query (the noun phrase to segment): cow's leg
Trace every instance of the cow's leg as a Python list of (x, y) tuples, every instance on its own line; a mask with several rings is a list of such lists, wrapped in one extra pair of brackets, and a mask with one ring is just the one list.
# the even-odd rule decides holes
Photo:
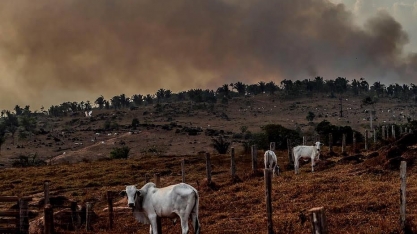
[(311, 164), (312, 172), (314, 172), (315, 161), (313, 156), (311, 159)]
[(149, 214), (148, 216), (150, 223), (150, 234), (159, 234), (157, 228), (157, 218), (156, 214)]
[(299, 164), (298, 166), (299, 162), (298, 160), (300, 159), (295, 158), (294, 160), (294, 164), (295, 174), (299, 174), (298, 173)]
[(181, 215), (180, 213), (181, 226), (182, 230), (182, 234), (188, 234), (188, 221), (189, 215), (188, 215), (184, 213), (182, 213)]

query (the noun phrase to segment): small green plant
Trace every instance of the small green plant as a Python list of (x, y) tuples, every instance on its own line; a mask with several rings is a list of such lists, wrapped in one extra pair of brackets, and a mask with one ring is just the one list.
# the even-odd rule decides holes
[(213, 137), (212, 142), (211, 146), (220, 154), (226, 154), (229, 147), (231, 143), (231, 142), (226, 141), (224, 137), (222, 136), (218, 136), (220, 137), (214, 138)]
[(130, 149), (129, 147), (125, 146), (121, 147), (117, 147), (113, 148), (113, 149), (110, 153), (110, 158), (113, 159), (127, 159), (129, 155)]

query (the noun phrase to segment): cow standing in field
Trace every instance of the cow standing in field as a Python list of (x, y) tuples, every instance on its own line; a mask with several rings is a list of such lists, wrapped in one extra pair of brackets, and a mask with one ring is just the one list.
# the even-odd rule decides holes
[(128, 201), (128, 206), (132, 209), (136, 220), (144, 224), (150, 224), (150, 234), (158, 234), (157, 227), (157, 217), (167, 217), (173, 219), (179, 217), (181, 221), (182, 234), (188, 234), (188, 219), (191, 218), (193, 227), (196, 234), (200, 233), (200, 226), (198, 218), (199, 195), (196, 189), (190, 185), (182, 183), (161, 188), (156, 188), (156, 184), (149, 182), (140, 189), (137, 189), (135, 185), (126, 186), (126, 190), (121, 191), (120, 195), (124, 196), (127, 195)]
[(314, 172), (315, 160), (319, 160), (320, 152), (320, 146), (324, 144), (318, 142), (317, 141), (314, 146), (307, 146), (303, 145), (294, 147), (293, 150), (293, 154), (294, 164), (295, 174), (299, 174), (299, 159), (302, 158), (310, 158), (311, 160), (311, 164), (312, 172)]
[(278, 177), (279, 173), (279, 168), (277, 162), (277, 158), (276, 154), (272, 151), (271, 150), (267, 150), (264, 155), (264, 161), (266, 170), (267, 168), (272, 169), (274, 176), (277, 175)]

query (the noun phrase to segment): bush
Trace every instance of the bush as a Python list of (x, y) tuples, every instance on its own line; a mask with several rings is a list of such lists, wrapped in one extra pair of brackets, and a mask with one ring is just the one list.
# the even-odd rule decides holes
[(226, 154), (229, 147), (231, 143), (225, 140), (224, 136), (219, 136), (218, 138), (214, 138), (213, 137), (211, 146), (220, 154)]
[(18, 159), (13, 162), (12, 165), (14, 167), (26, 167), (39, 166), (43, 166), (48, 164), (44, 161), (37, 158), (37, 154), (35, 152), (35, 154), (30, 156), (20, 155)]
[(130, 149), (129, 147), (125, 146), (118, 148), (120, 147), (113, 148), (113, 149), (110, 153), (110, 158), (113, 159), (127, 159), (129, 155)]
[(133, 120), (132, 118), (131, 126), (132, 124), (132, 129), (136, 130), (140, 123), (138, 119), (139, 118), (134, 118)]

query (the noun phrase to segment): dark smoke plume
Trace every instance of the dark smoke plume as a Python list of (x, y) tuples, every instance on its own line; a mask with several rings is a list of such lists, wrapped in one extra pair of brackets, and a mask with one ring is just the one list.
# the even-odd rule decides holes
[(216, 0), (204, 1), (182, 0), (167, 1), (135, 0), (102, 1), (68, 0), (55, 1), (41, 0), (18, 0), (14, 1), (0, 1), (0, 91), (2, 95), (0, 107), (11, 108), (16, 104), (35, 106), (57, 104), (67, 101), (93, 100), (101, 94), (107, 99), (119, 94), (154, 93), (161, 87), (176, 92), (193, 88), (215, 88), (226, 83), (241, 81), (248, 83), (255, 83), (261, 80), (279, 82), (283, 79), (305, 79), (320, 75), (327, 79), (333, 79), (340, 76), (352, 79), (363, 77), (370, 81), (409, 83), (417, 73), (417, 55), (405, 54), (402, 50), (408, 39), (400, 24), (386, 13), (381, 12), (371, 19), (362, 27), (353, 23), (353, 15), (342, 5), (334, 5), (325, 0), (257, 0)]

